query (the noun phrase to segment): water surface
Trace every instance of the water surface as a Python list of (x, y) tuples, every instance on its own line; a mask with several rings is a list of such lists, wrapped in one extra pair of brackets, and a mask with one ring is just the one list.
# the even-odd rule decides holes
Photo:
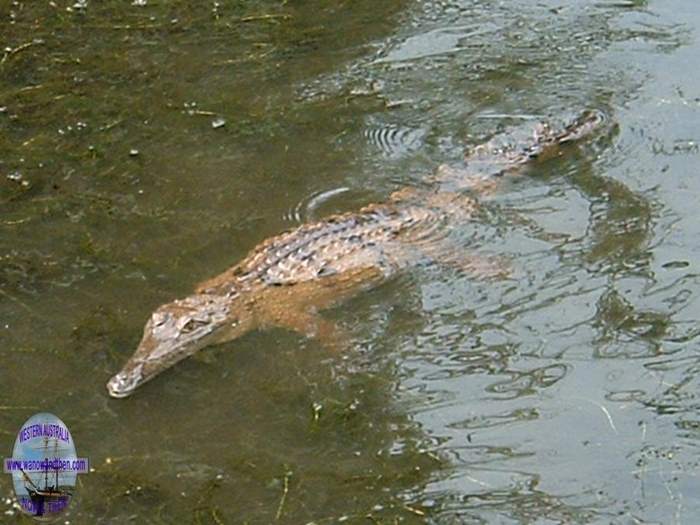
[[(0, 6), (0, 390), (0, 438), (9, 454), (18, 427), (35, 411), (53, 411), (71, 427), (80, 456), (89, 456), (95, 471), (79, 478), (79, 492), (67, 518), (72, 523), (624, 523), (692, 523), (700, 510), (697, 462), (700, 421), (697, 416), (700, 228), (696, 216), (700, 96), (698, 10), (692, 1), (571, 1), (211, 2), (107, 2), (10, 2)], [(348, 328), (356, 341), (344, 356), (332, 355), (315, 342), (280, 330), (252, 334), (183, 362), (125, 400), (110, 400), (103, 385), (134, 350), (149, 312), (233, 264), (262, 239), (298, 224), (383, 199), (396, 188), (421, 182), (442, 163), (458, 163), (466, 149), (510, 125), (573, 114), (587, 107), (606, 112), (611, 130), (536, 167), (484, 202), (478, 217), (449, 233), (459, 248), (502, 256), (513, 268), (510, 280), (480, 280), (436, 265), (417, 268), (327, 314)], [(12, 510), (10, 476), (0, 477), (1, 511), (6, 522), (27, 522)]]

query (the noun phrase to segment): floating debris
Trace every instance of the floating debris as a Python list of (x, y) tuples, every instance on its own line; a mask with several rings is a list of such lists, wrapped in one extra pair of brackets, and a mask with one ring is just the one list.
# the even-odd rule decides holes
[(220, 117), (215, 119), (211, 122), (212, 128), (217, 129), (225, 126), (227, 121), (223, 118)]
[(321, 414), (324, 408), (322, 404), (314, 401), (311, 406), (312, 412), (313, 421), (316, 422), (320, 420)]
[(683, 261), (677, 260), (679, 261), (672, 261), (662, 264), (662, 268), (667, 269), (676, 269), (685, 268), (689, 266), (691, 264), (687, 261)]
[(147, 5), (147, 0), (133, 0), (131, 5), (141, 7), (143, 7)]
[[(197, 109), (197, 103), (193, 102), (189, 103), (185, 102), (184, 105), (184, 112), (189, 115), (209, 116), (218, 118), (215, 120), (222, 120), (225, 125), (225, 121), (222, 117), (217, 117), (216, 113), (212, 111)], [(222, 127), (220, 126), (213, 126), (214, 127)]]
[(139, 155), (140, 153), (138, 149), (132, 148), (131, 150), (130, 148), (129, 154), (130, 156), (135, 157)]
[(27, 189), (30, 185), (29, 181), (24, 178), (22, 173), (18, 171), (14, 171), (7, 174), (6, 177), (9, 181), (14, 182)]

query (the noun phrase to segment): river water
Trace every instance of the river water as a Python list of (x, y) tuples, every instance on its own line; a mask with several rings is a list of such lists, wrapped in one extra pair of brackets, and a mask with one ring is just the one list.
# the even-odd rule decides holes
[[(700, 513), (699, 446), (700, 224), (697, 219), (700, 100), (700, 10), (693, 0), (526, 0), (203, 2), (57, 0), (48, 3), (17, 1), (0, 3), (0, 449), (9, 456), (19, 426), (34, 412), (52, 411), (70, 426), (80, 456), (89, 457), (94, 471), (79, 477), (69, 523), (696, 523)], [(393, 190), (425, 180), (441, 163), (458, 163), (468, 149), (508, 126), (541, 119), (560, 119), (590, 108), (606, 113), (609, 130), (540, 164), (484, 201), (480, 214), (450, 233), (459, 247), (507, 262), (511, 273), (507, 279), (480, 279), (436, 265), (422, 265), (326, 314), (351, 332), (354, 343), (341, 355), (331, 354), (315, 341), (281, 330), (256, 332), (182, 362), (125, 400), (109, 399), (104, 384), (134, 351), (149, 313), (236, 262), (261, 240), (305, 222), (382, 200)], [(27, 523), (12, 507), (12, 479), (0, 476), (1, 522)]]

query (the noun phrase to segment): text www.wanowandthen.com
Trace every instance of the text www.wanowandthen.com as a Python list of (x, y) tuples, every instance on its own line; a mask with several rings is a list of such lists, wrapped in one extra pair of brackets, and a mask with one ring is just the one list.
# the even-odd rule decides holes
[(4, 473), (22, 472), (39, 472), (52, 471), (82, 473), (88, 472), (89, 468), (89, 463), (87, 458), (75, 458), (71, 459), (57, 458), (33, 459), (22, 459), (6, 458), (4, 462)]

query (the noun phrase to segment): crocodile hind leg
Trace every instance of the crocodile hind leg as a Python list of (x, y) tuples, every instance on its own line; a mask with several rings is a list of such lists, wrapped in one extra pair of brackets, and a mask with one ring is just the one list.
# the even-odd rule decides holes
[(418, 251), (423, 258), (436, 265), (454, 270), (473, 278), (486, 280), (501, 279), (508, 279), (512, 273), (512, 267), (509, 260), (503, 256), (469, 253), (462, 247), (458, 247), (448, 240), (444, 240), (439, 243), (418, 247)]
[(472, 277), (488, 280), (497, 279), (506, 279), (511, 277), (512, 273), (512, 267), (509, 260), (502, 256), (488, 255), (462, 254), (456, 256), (454, 254), (437, 260), (442, 264), (455, 269)]

